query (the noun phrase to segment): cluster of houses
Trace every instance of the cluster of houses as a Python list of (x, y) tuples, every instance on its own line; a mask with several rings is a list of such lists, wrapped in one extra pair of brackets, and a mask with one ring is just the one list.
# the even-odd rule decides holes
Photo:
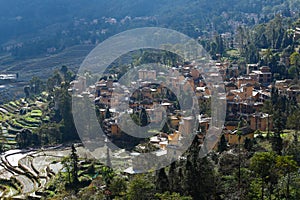
[[(174, 88), (185, 87), (187, 84), (193, 88), (197, 97), (200, 101), (211, 98), (211, 92), (209, 89), (196, 65), (192, 63), (183, 63), (169, 69), (165, 72), (160, 72), (153, 70), (147, 70), (143, 69), (139, 70), (136, 80), (131, 82), (128, 86), (121, 85), (120, 83), (112, 78), (102, 79), (92, 86), (87, 86), (86, 79), (82, 77), (72, 83), (73, 90), (78, 94), (85, 94), (95, 101), (95, 103), (101, 105), (100, 113), (103, 119), (103, 127), (106, 134), (110, 137), (122, 137), (122, 131), (119, 125), (121, 123), (119, 117), (124, 112), (115, 108), (123, 102), (128, 102), (127, 114), (133, 114), (145, 109), (151, 121), (155, 123), (162, 123), (166, 111), (167, 119), (168, 131), (158, 130), (157, 134), (150, 138), (150, 142), (160, 148), (165, 149), (170, 145), (174, 146), (179, 145), (185, 133), (193, 131), (194, 117), (183, 115), (179, 107), (174, 99), (170, 98), (170, 94), (165, 86), (169, 84)], [(264, 101), (271, 97), (271, 90), (273, 78), (269, 67), (256, 64), (247, 64), (247, 73), (241, 76), (238, 72), (239, 67), (225, 63), (217, 63), (215, 67), (219, 70), (224, 79), (225, 92), (227, 107), (225, 123), (223, 127), (223, 133), (229, 145), (234, 145), (240, 142), (244, 142), (246, 138), (253, 139), (255, 131), (267, 131), (273, 129), (273, 120), (271, 115), (263, 112)], [(196, 131), (200, 142), (205, 141), (205, 135), (210, 127), (211, 117), (205, 113), (199, 114), (198, 119), (199, 127)], [(291, 80), (276, 81), (275, 87), (281, 92), (284, 92), (289, 95), (295, 95), (300, 93), (300, 88), (290, 87)], [(166, 80), (161, 81), (162, 84), (153, 84), (153, 80), (158, 80), (162, 75), (167, 76)], [(135, 88), (138, 83), (144, 86), (131, 94), (130, 89)], [(246, 122), (243, 127), (239, 127), (239, 122), (242, 120)], [(184, 76), (176, 76), (174, 71), (178, 71)], [(109, 118), (105, 118), (108, 109), (110, 113)], [(235, 74), (229, 79), (228, 74)], [(165, 109), (157, 109), (158, 105)], [(115, 91), (123, 91), (121, 94)]]

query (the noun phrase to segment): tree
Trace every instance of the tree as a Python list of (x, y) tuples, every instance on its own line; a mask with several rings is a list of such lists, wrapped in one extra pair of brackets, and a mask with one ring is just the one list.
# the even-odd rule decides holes
[(113, 168), (111, 168), (108, 166), (103, 166), (101, 169), (101, 173), (103, 178), (106, 185), (109, 186), (111, 182), (115, 175), (112, 169)]
[(65, 76), (66, 75), (68, 71), (68, 67), (64, 65), (63, 65), (60, 70), (61, 73)]
[(269, 48), (263, 52), (262, 58), (264, 62), (263, 64), (267, 65), (268, 66), (269, 66), (272, 60), (274, 55), (273, 54), (272, 50)]
[(56, 86), (61, 86), (62, 80), (62, 78), (58, 71), (55, 71), (53, 76), (48, 79), (47, 82), (47, 89), (49, 93), (52, 93), (53, 91)]
[(71, 161), (70, 156), (66, 156), (68, 157), (63, 158), (62, 162), (64, 170), (65, 169), (66, 170), (68, 178), (68, 182), (69, 184), (73, 183), (71, 181)]
[(179, 192), (181, 191), (181, 184), (179, 184), (181, 179), (180, 178), (178, 175), (177, 166), (177, 162), (172, 162), (174, 163), (171, 163), (169, 170), (168, 176), (169, 184), (170, 191)]
[(281, 134), (284, 128), (284, 122), (282, 118), (283, 118), (282, 114), (283, 113), (278, 110), (275, 110), (273, 117), (274, 119), (274, 134), (271, 141), (272, 143), (272, 147), (273, 151), (274, 151), (279, 155), (281, 155), (281, 152), (283, 148), (283, 141), (281, 137)]
[(241, 182), (241, 146), (240, 148), (241, 142), (242, 130), (240, 129), (244, 127), (244, 121), (245, 120), (241, 119), (238, 125), (237, 131), (238, 139), (238, 156), (239, 160), (238, 171), (238, 186), (240, 190)]
[(146, 175), (140, 174), (139, 175), (135, 175), (133, 179), (130, 182), (128, 188), (127, 194), (127, 198), (130, 200), (143, 200), (154, 199), (154, 192), (155, 186), (149, 179)]
[(292, 129), (295, 130), (294, 137), (294, 141), (297, 141), (298, 139), (298, 132), (300, 129), (300, 109), (298, 108), (296, 108), (292, 113), (292, 114), (288, 116), (287, 122), (287, 126)]
[(47, 145), (60, 144), (62, 141), (62, 135), (57, 124), (55, 123), (46, 123), (48, 124), (43, 124), (42, 126), (38, 128), (38, 132), (41, 139), (41, 145)]
[(24, 87), (25, 99), (26, 99), (30, 97), (30, 86), (26, 86)]
[(221, 153), (227, 149), (227, 142), (224, 134), (223, 134), (220, 139), (220, 141), (218, 145), (218, 151)]
[(68, 177), (68, 184), (74, 186), (76, 186), (77, 185), (79, 181), (78, 180), (78, 156), (76, 152), (76, 147), (75, 149), (74, 143), (71, 148), (71, 152), (70, 155), (64, 158), (63, 158), (62, 162), (63, 166), (67, 173)]
[(105, 119), (108, 119), (112, 117), (110, 111), (108, 107), (105, 112)]
[(161, 131), (164, 133), (171, 133), (172, 132), (169, 126), (168, 122), (165, 122), (165, 123)]
[[(18, 144), (20, 148), (25, 148), (31, 146), (33, 142), (33, 137), (33, 133), (28, 129), (23, 129), (22, 131), (18, 133), (16, 137), (16, 141)], [(36, 141), (34, 141), (34, 142), (38, 142)]]
[(107, 146), (106, 148), (106, 166), (108, 167), (112, 167), (112, 164), (110, 154), (110, 150)]
[(69, 141), (73, 141), (80, 138), (79, 137), (74, 122), (72, 110), (72, 98), (70, 94), (68, 92), (68, 88), (71, 86), (67, 83), (65, 83), (60, 85), (62, 86), (54, 91), (54, 100), (56, 105), (57, 103), (58, 107), (59, 113), (62, 119), (60, 122), (61, 122), (61, 126), (62, 138), (63, 142)]
[(223, 39), (221, 35), (217, 35), (215, 38), (217, 46), (217, 53), (221, 55), (223, 55), (225, 49)]
[(35, 75), (30, 81), (30, 85), (31, 93), (34, 94), (38, 94), (44, 91), (45, 89), (44, 83), (39, 77), (35, 77)]
[(281, 44), (281, 48), (283, 49), (289, 46), (290, 44), (291, 46), (293, 42), (293, 38), (292, 34), (287, 31), (285, 31), (284, 34), (283, 39)]
[(298, 80), (298, 76), (296, 75), (300, 72), (299, 71), (296, 66), (291, 66), (288, 70), (288, 74), (290, 78)]
[(124, 196), (126, 194), (127, 184), (127, 183), (124, 178), (118, 177), (114, 177), (111, 182), (109, 186), (110, 191), (111, 191), (113, 196)]
[(237, 33), (236, 40), (238, 44), (238, 46), (240, 53), (243, 53), (244, 52), (244, 48), (247, 40), (247, 37), (246, 32), (247, 32), (244, 27), (240, 26), (237, 29)]
[(177, 165), (171, 165), (169, 173), (169, 179), (172, 192), (177, 192), (184, 195), (190, 196), (195, 199), (207, 199), (216, 198), (216, 177), (214, 168), (214, 164), (209, 157), (201, 158), (199, 156), (199, 151), (200, 151), (198, 138), (195, 136), (194, 140), (185, 154), (186, 158), (184, 161), (178, 161), (177, 168), (175, 169), (173, 167)]
[(169, 181), (164, 168), (163, 168), (159, 170), (158, 169), (156, 176), (156, 190), (162, 193), (163, 192), (167, 191), (168, 189), (169, 191)]
[(272, 138), (271, 143), (272, 141), (272, 150), (278, 154), (279, 155), (283, 154), (282, 153), (283, 145), (283, 140), (279, 134), (275, 133), (273, 137)]
[(255, 153), (253, 157), (251, 158), (250, 163), (250, 168), (256, 175), (258, 177), (261, 179), (261, 199), (263, 200), (265, 195), (265, 193), (264, 195), (265, 185), (268, 185), (276, 179), (275, 167), (277, 155), (273, 152), (262, 152), (258, 153)]
[(249, 63), (257, 63), (259, 60), (259, 54), (258, 50), (254, 44), (252, 43), (250, 43), (250, 44), (246, 46), (244, 56), (245, 54), (246, 61)]
[(273, 108), (272, 101), (268, 100), (267, 100), (264, 102), (263, 109), (262, 108), (263, 112), (267, 113), (267, 140), (270, 136), (270, 115), (273, 114)]
[(76, 147), (75, 149), (74, 143), (71, 148), (71, 153), (70, 157), (72, 164), (72, 178), (73, 178), (72, 182), (73, 184), (77, 184), (78, 182), (78, 156), (76, 152), (77, 152)]
[(251, 139), (247, 138), (246, 138), (244, 142), (244, 147), (247, 151), (251, 151), (252, 147), (253, 147), (253, 143)]
[(296, 73), (296, 79), (299, 80), (299, 76), (300, 60), (300, 54), (297, 52), (295, 52), (291, 54), (290, 59), (290, 64), (293, 65)]
[(296, 172), (298, 168), (297, 163), (297, 162), (293, 160), (291, 156), (278, 156), (276, 160), (276, 166), (279, 171), (280, 174), (287, 177), (286, 190), (286, 199), (290, 199), (290, 191), (291, 177), (291, 173)]
[(140, 119), (141, 125), (142, 127), (147, 126), (150, 122), (149, 116), (148, 115), (145, 109), (146, 108), (142, 108), (140, 115)]

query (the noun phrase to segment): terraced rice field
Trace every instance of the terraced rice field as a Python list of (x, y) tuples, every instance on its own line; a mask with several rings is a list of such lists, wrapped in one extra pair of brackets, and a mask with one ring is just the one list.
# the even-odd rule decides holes
[(26, 101), (22, 99), (16, 101), (12, 101), (6, 104), (0, 105), (0, 142), (5, 146), (3, 147), (7, 150), (16, 148), (17, 146), (16, 138), (18, 133), (25, 129), (27, 129), (33, 132), (37, 128), (41, 125), (43, 121), (49, 117), (44, 112), (43, 106), (45, 105), (45, 101), (43, 98), (39, 98), (39, 100), (30, 101)]
[(88, 54), (95, 46), (93, 45), (77, 45), (66, 49), (58, 54), (46, 56), (42, 56), (35, 58), (31, 58), (19, 60), (16, 60), (11, 56), (0, 57), (0, 71), (4, 73), (19, 73), (21, 80), (26, 81), (30, 80), (33, 76), (37, 76), (43, 79), (49, 79), (49, 74), (53, 74), (53, 72), (61, 67), (62, 63), (67, 66), (75, 72), (77, 71), (80, 65), (84, 59)]
[[(28, 101), (22, 99), (4, 104), (0, 106), (0, 141), (7, 152), (0, 154), (0, 199), (40, 199), (48, 182), (62, 170), (63, 166), (61, 162), (62, 159), (70, 154), (71, 150), (69, 147), (62, 147), (62, 146), (45, 149), (25, 150), (19, 150), (17, 140), (19, 133), (26, 129), (34, 132), (43, 123), (47, 123), (49, 117), (45, 108), (47, 95), (45, 93), (43, 97)], [(89, 151), (82, 147), (77, 147), (77, 155), (84, 160), (94, 158)], [(104, 163), (106, 156), (106, 148), (102, 147), (95, 150), (100, 152), (102, 160), (98, 159), (99, 162)], [(124, 164), (124, 162), (121, 157), (117, 163), (112, 163), (117, 165)]]
[[(0, 156), (0, 199), (10, 198), (15, 199), (27, 199), (31, 197), (38, 199), (42, 198), (41, 194), (43, 194), (43, 190), (48, 182), (57, 174), (64, 168), (61, 162), (62, 158), (70, 155), (71, 151), (70, 147), (57, 146), (46, 149), (36, 150), (11, 150), (6, 152)], [(77, 147), (76, 149), (78, 154), (80, 158), (90, 159), (94, 157), (83, 147)]]

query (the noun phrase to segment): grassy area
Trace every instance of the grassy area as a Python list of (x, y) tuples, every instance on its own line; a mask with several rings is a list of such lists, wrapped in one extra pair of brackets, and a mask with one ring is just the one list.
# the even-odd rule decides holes
[[(284, 130), (284, 133), (281, 135), (283, 139), (289, 141), (293, 141), (294, 139), (295, 130)], [(299, 133), (298, 135), (298, 141), (300, 138)]]
[(228, 50), (226, 53), (229, 57), (233, 58), (237, 58), (240, 57), (240, 54), (238, 50), (236, 49), (230, 49), (232, 50)]
[[(295, 130), (292, 130), (286, 129), (282, 131), (284, 132), (280, 135), (282, 136), (287, 135), (293, 135), (295, 132)], [(263, 136), (266, 136), (268, 132), (266, 131), (260, 131), (260, 134), (261, 132)], [(270, 136), (273, 136), (274, 134), (274, 132), (272, 131), (270, 131)], [(258, 134), (255, 134), (256, 137)]]

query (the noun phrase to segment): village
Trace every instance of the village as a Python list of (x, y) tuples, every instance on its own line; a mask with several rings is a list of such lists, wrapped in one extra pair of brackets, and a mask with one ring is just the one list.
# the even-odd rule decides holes
[[(226, 101), (227, 105), (226, 118), (222, 133), (225, 137), (228, 145), (234, 145), (243, 144), (247, 138), (251, 140), (259, 134), (268, 132), (273, 130), (273, 120), (272, 116), (264, 111), (263, 106), (265, 101), (270, 99), (272, 87), (278, 89), (281, 94), (285, 94), (290, 97), (296, 96), (300, 91), (298, 87), (290, 87), (292, 80), (277, 80), (274, 85), (271, 84), (273, 80), (272, 74), (268, 66), (261, 66), (258, 64), (246, 64), (246, 74), (240, 75), (239, 69), (242, 67), (226, 62), (217, 62), (215, 66), (222, 76), (226, 93)], [(162, 122), (164, 111), (161, 109), (154, 109), (158, 105), (162, 105), (167, 113), (167, 125), (153, 136), (149, 138), (149, 142), (161, 150), (165, 150), (169, 147), (180, 146), (183, 135), (188, 132), (192, 132), (193, 116), (182, 116), (175, 98), (170, 98), (171, 95), (163, 85), (151, 84), (151, 80), (158, 80), (160, 71), (140, 69), (138, 72), (138, 78), (137, 82), (142, 82), (144, 86), (129, 96), (128, 87), (124, 98), (129, 99), (129, 113), (140, 113), (143, 108), (147, 113), (151, 122), (158, 123)], [(79, 77), (78, 80), (71, 82), (72, 88), (78, 94), (83, 94), (94, 100), (96, 104), (101, 105), (100, 113), (103, 119), (103, 128), (106, 135), (111, 138), (121, 138), (123, 133), (118, 124), (118, 118), (119, 114), (117, 110), (112, 108), (120, 103), (113, 94), (116, 89), (122, 87), (118, 82), (112, 79), (100, 80), (95, 85), (87, 86), (85, 77)], [(206, 104), (206, 110), (201, 109), (197, 120), (199, 124), (196, 133), (201, 144), (205, 139), (206, 134), (210, 127), (211, 119), (209, 111), (210, 107), (208, 103), (211, 97), (211, 92), (204, 80), (196, 65), (191, 62), (187, 62), (176, 65), (176, 67), (170, 68), (170, 75), (172, 70), (177, 70), (184, 76), (180, 77), (170, 77), (171, 85), (178, 88), (188, 83), (194, 90), (200, 104)], [(110, 111), (109, 118), (106, 118), (107, 109)], [(132, 88), (136, 82), (131, 82)], [(243, 125), (239, 128), (241, 120)], [(216, 142), (215, 149), (219, 146)]]

